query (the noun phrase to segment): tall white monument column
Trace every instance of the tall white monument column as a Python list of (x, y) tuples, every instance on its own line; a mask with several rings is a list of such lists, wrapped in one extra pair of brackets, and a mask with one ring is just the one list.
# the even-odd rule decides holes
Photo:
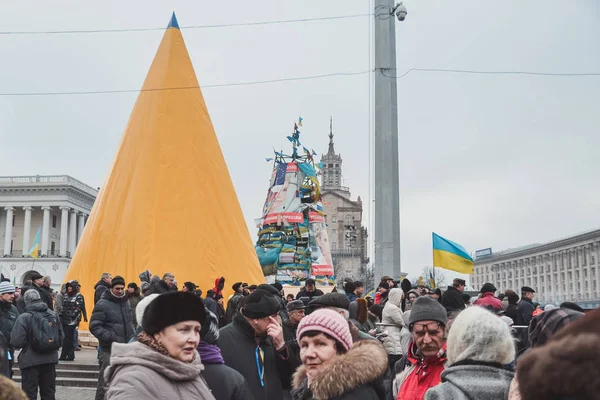
[(24, 206), (23, 209), (25, 213), (24, 225), (23, 238), (23, 256), (27, 255), (27, 254), (30, 249), (31, 241), (30, 243), (31, 221), (32, 211), (32, 207), (28, 206)]
[(5, 238), (3, 255), (10, 255), (11, 251), (12, 229), (12, 225), (14, 213), (14, 207), (10, 206), (5, 207), (6, 213), (6, 217)]
[(60, 206), (61, 214), (61, 225), (60, 248), (59, 253), (61, 257), (65, 257), (67, 252), (68, 238), (68, 232), (69, 212), (70, 208), (66, 206)]
[(48, 252), (49, 238), (50, 216), (50, 212), (51, 208), (48, 206), (44, 206), (40, 208), (43, 210), (42, 240), (41, 243), (41, 253), (43, 257), (47, 256)]
[(71, 215), (69, 227), (69, 250), (72, 258), (74, 255), (75, 250), (76, 246), (77, 234), (76, 227), (77, 229), (77, 211), (75, 210), (71, 210)]
[(86, 215), (84, 213), (80, 213), (79, 215), (78, 224), (77, 240), (77, 244), (78, 244), (82, 235), (84, 229), (85, 223), (85, 219)]

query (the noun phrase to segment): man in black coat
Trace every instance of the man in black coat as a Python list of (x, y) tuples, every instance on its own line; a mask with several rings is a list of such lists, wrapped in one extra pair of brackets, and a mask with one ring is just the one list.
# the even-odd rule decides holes
[(152, 278), (150, 288), (147, 294), (155, 294), (153, 293), (160, 294), (167, 293), (171, 291), (176, 290), (176, 285), (174, 287), (175, 277), (172, 273), (168, 272), (163, 275), (162, 280), (156, 280), (156, 276)]
[(236, 313), (241, 300), (244, 296), (243, 293), (242, 282), (236, 282), (232, 287), (234, 293), (227, 303), (226, 312), (226, 322), (227, 324), (231, 323)]
[[(40, 274), (34, 270), (34, 273), (30, 276), (32, 283), (29, 290), (36, 290), (40, 295), (40, 299), (48, 305), (50, 309), (53, 309), (53, 301), (48, 288), (44, 287), (43, 281), (44, 277)], [(24, 296), (26, 292), (22, 290), (21, 296)]]
[(92, 334), (98, 339), (102, 353), (102, 360), (96, 395), (96, 400), (103, 400), (105, 395), (104, 378), (104, 372), (109, 363), (112, 343), (127, 343), (134, 335), (134, 328), (132, 320), (131, 307), (125, 292), (125, 279), (119, 276), (115, 276), (111, 282), (111, 289), (105, 292), (94, 308), (91, 317), (89, 327)]
[(456, 277), (453, 281), (453, 285), (448, 287), (446, 291), (442, 296), (442, 305), (446, 310), (449, 314), (453, 312), (460, 311), (464, 310), (466, 308), (465, 303), (462, 297), (462, 294), (465, 288), (466, 283), (465, 280)]
[(311, 278), (312, 279), (307, 279), (305, 282), (305, 288), (299, 291), (296, 296), (296, 299), (300, 299), (304, 297), (307, 297), (312, 300), (312, 298), (317, 296), (321, 296), (324, 294), (322, 290), (316, 289), (316, 284), (315, 280)]
[(96, 305), (101, 298), (103, 293), (110, 289), (111, 285), (112, 277), (113, 276), (109, 273), (106, 272), (101, 275), (101, 279), (95, 284), (94, 289), (95, 289), (94, 296), (94, 305)]
[(535, 291), (531, 287), (525, 286), (521, 288), (522, 296), (517, 308), (517, 313), (515, 323), (515, 325), (525, 326), (529, 326), (532, 319), (534, 310), (533, 301)]
[(206, 308), (214, 314), (217, 318), (217, 322), (219, 322), (218, 318), (219, 312), (218, 305), (214, 297), (215, 295), (214, 291), (211, 289), (207, 291), (206, 296), (204, 300), (204, 304)]
[(15, 348), (11, 343), (11, 334), (17, 319), (20, 314), (14, 304), (13, 306), (14, 299), (15, 287), (9, 282), (4, 281), (0, 283), (0, 344), (10, 355), (10, 357), (7, 356), (9, 371), (8, 370), (9, 375), (8, 376), (12, 378), (12, 368), (15, 356)]
[(305, 310), (306, 308), (302, 300), (294, 300), (287, 304), (287, 309), (289, 316), (287, 320), (283, 322), (284, 338), (286, 343), (292, 351), (292, 352), (297, 358), (298, 365), (301, 363), (300, 356), (300, 350), (296, 336), (298, 325), (305, 315)]
[(289, 383), (293, 372), (297, 366), (284, 339), (283, 330), (277, 319), (277, 314), (280, 307), (279, 300), (269, 293), (261, 289), (257, 290), (245, 298), (244, 306), (235, 315), (232, 323), (221, 329), (218, 344), (221, 349), (223, 358), (226, 365), (236, 370), (246, 378), (254, 399), (269, 400), (279, 400), (289, 396), (289, 390), (286, 394), (283, 389), (285, 383)]

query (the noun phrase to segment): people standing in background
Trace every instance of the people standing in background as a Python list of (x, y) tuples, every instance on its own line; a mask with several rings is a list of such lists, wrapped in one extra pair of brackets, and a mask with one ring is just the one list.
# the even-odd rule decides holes
[(18, 357), (19, 370), (21, 370), (22, 388), (30, 400), (37, 400), (38, 388), (42, 400), (55, 400), (56, 366), (58, 362), (58, 350), (64, 339), (64, 333), (56, 315), (40, 297), (39, 292), (30, 289), (24, 296), (27, 311), (18, 317), (11, 335), (11, 342), (18, 348), (22, 349)]
[(79, 339), (78, 332), (79, 325), (81, 321), (82, 315), (86, 323), (87, 321), (87, 311), (85, 305), (85, 299), (81, 292), (81, 286), (77, 280), (73, 280), (71, 283), (73, 287), (74, 292), (76, 292), (79, 299), (78, 301), (82, 304), (81, 309), (81, 313), (80, 313), (75, 327), (74, 336), (73, 342), (75, 351), (80, 351), (81, 347), (78, 340)]
[(127, 287), (127, 294), (132, 312), (132, 319), (134, 326), (138, 326), (138, 322), (136, 316), (136, 310), (137, 306), (142, 299), (139, 287), (135, 282), (130, 282)]
[[(75, 350), (75, 340), (74, 336), (77, 325), (81, 319), (82, 312), (85, 310), (85, 306), (83, 296), (74, 289), (73, 283), (69, 282), (65, 285), (66, 291), (63, 297), (61, 309), (61, 313), (59, 316), (60, 321), (64, 335), (64, 339), (60, 359), (62, 361), (74, 361), (75, 357), (74, 348)], [(84, 317), (84, 321), (87, 322), (87, 313)]]
[(155, 293), (161, 294), (166, 293), (177, 290), (177, 284), (175, 280), (175, 276), (170, 272), (166, 272), (163, 276), (162, 280), (154, 279), (158, 277), (153, 277), (151, 282), (151, 286), (148, 293), (150, 294)]
[(442, 304), (449, 314), (453, 312), (460, 311), (464, 310), (466, 307), (465, 302), (462, 296), (465, 288), (466, 284), (465, 280), (458, 278), (454, 278), (452, 286), (448, 287), (446, 291), (442, 297)]
[(214, 291), (211, 289), (207, 291), (206, 296), (204, 300), (204, 304), (206, 308), (207, 308), (218, 318), (219, 313), (218, 310), (218, 306), (216, 301), (214, 297), (215, 295)]
[(40, 294), (40, 298), (48, 305), (51, 310), (53, 309), (52, 299), (51, 297), (49, 288), (45, 287), (43, 283), (44, 277), (35, 270), (30, 277), (31, 281), (31, 285), (28, 290), (36, 290)]
[(231, 322), (237, 311), (240, 302), (243, 297), (243, 293), (242, 282), (235, 282), (232, 286), (234, 293), (227, 303), (226, 314), (226, 318), (227, 324)]
[(518, 306), (519, 300), (519, 296), (513, 290), (507, 289), (505, 292), (505, 298), (507, 302), (506, 307), (504, 311), (504, 315), (511, 318), (513, 321), (513, 323), (516, 323)]
[(106, 272), (101, 274), (101, 279), (95, 284), (94, 289), (95, 289), (94, 296), (94, 305), (96, 305), (104, 292), (110, 289), (110, 287), (112, 279), (112, 275)]
[(222, 295), (223, 294), (215, 294), (215, 300), (217, 304), (218, 310), (217, 316), (219, 321), (219, 327), (221, 328), (227, 325), (226, 311), (224, 305), (224, 299)]
[(53, 291), (51, 287), (51, 277), (49, 276), (44, 276), (42, 279), (42, 285), (40, 286), (40, 290), (45, 292), (46, 296), (46, 303), (51, 310), (54, 310)]
[(533, 300), (535, 292), (532, 288), (524, 285), (521, 289), (521, 300), (518, 305), (516, 319), (515, 324), (518, 325), (529, 326), (533, 316), (534, 309)]
[(296, 296), (296, 299), (300, 299), (304, 297), (309, 297), (307, 298), (311, 299), (316, 296), (321, 296), (324, 294), (322, 290), (316, 289), (316, 282), (314, 279), (310, 278), (305, 281), (305, 288), (299, 291)]
[(127, 297), (125, 293), (125, 282), (123, 278), (119, 276), (115, 276), (111, 282), (111, 289), (103, 293), (101, 298), (94, 308), (90, 321), (90, 332), (98, 339), (102, 353), (102, 360), (95, 400), (104, 400), (105, 392), (104, 372), (110, 363), (111, 350), (113, 343), (127, 343), (134, 336), (134, 328), (132, 320), (131, 308)]
[(8, 369), (9, 377), (12, 378), (12, 369), (14, 362), (15, 352), (15, 348), (11, 343), (11, 334), (16, 321), (20, 314), (15, 305), (13, 305), (15, 289), (13, 285), (9, 282), (4, 281), (0, 283), (0, 344), (7, 352), (6, 356), (8, 360)]

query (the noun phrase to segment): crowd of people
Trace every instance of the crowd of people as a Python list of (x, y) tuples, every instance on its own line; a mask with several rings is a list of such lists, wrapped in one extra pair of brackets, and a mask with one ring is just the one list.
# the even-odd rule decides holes
[[(323, 293), (310, 278), (296, 295), (286, 294), (280, 283), (254, 285), (238, 281), (230, 286), (234, 293), (224, 300), (225, 278), (219, 277), (205, 296), (193, 282), (185, 282), (180, 289), (172, 273), (156, 276), (145, 270), (136, 284), (104, 272), (94, 288), (94, 307), (89, 319), (89, 330), (98, 340), (99, 377), (96, 400), (161, 399), (271, 400), (364, 399), (371, 400), (504, 399), (597, 399), (600, 368), (600, 310), (586, 314), (574, 303), (543, 307), (534, 302), (535, 289), (520, 287), (520, 295), (510, 289), (500, 294), (491, 282), (484, 284), (475, 300), (465, 292), (466, 281), (457, 279), (444, 291), (383, 276), (373, 296), (365, 296), (365, 284), (348, 279), (330, 293)], [(20, 291), (5, 279), (0, 282), (0, 399), (36, 399), (55, 400), (56, 363), (74, 360), (78, 346), (77, 334), (80, 321), (88, 319), (79, 282), (70, 280), (54, 295), (49, 278), (34, 274)], [(15, 357), (22, 375), (21, 391), (10, 382)]]

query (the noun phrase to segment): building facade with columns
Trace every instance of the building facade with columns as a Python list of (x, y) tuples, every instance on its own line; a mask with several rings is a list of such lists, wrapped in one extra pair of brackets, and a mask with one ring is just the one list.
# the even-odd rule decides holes
[(349, 187), (343, 186), (342, 161), (341, 154), (336, 154), (334, 147), (332, 125), (330, 121), (329, 146), (327, 154), (323, 155), (320, 160), (323, 164), (321, 171), (321, 177), (322, 201), (327, 224), (327, 231), (330, 244), (335, 273), (338, 283), (345, 278), (351, 278), (357, 280), (366, 280), (365, 274), (369, 260), (367, 252), (367, 229), (362, 226), (362, 202), (359, 195), (356, 200), (352, 200)]
[[(58, 288), (65, 274), (83, 231), (97, 195), (97, 190), (69, 176), (30, 176), (0, 177), (0, 243), (3, 247), (2, 256), (0, 260), (0, 272), (6, 277), (20, 286), (32, 272), (36, 271), (43, 275), (48, 275), (52, 278), (53, 288)], [(39, 230), (40, 230), (38, 259), (31, 258), (29, 251)]]
[(600, 305), (600, 269), (598, 264), (600, 259), (600, 229), (599, 229), (543, 244), (536, 244), (494, 253), (490, 251), (486, 252), (491, 254), (476, 258), (474, 264), (474, 273), (471, 277), (472, 286), (477, 289), (487, 282), (493, 283), (498, 290), (512, 289), (520, 295), (520, 287), (525, 286), (531, 286), (536, 292), (535, 301), (545, 304), (552, 303), (557, 305), (566, 301), (576, 302), (582, 305), (592, 307)]

